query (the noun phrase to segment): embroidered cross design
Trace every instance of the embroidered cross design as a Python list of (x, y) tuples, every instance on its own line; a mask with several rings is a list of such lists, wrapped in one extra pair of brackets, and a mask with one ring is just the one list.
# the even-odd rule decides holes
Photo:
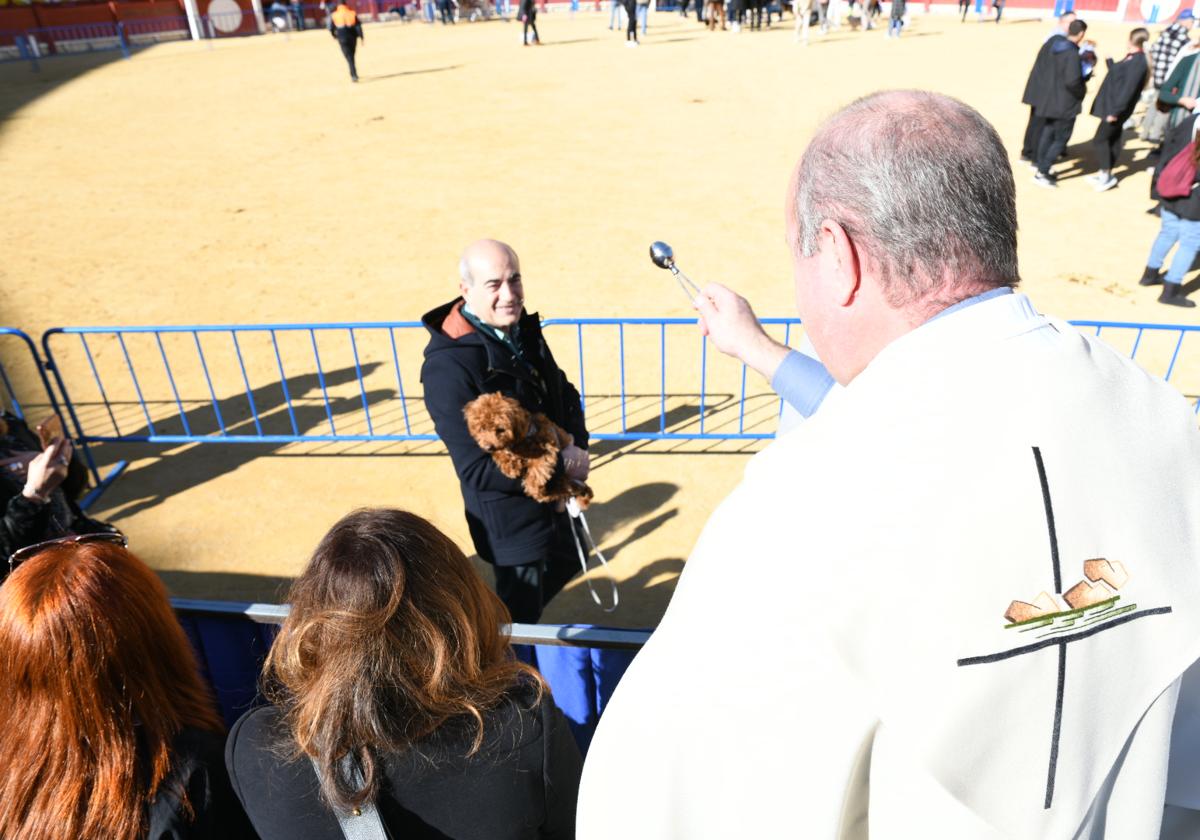
[[(1137, 610), (1135, 606), (1132, 610), (1122, 611), (1110, 618), (1102, 618), (1077, 631), (1051, 636), (1032, 643), (991, 654), (967, 657), (957, 660), (960, 667), (992, 663), (1054, 647), (1058, 649), (1058, 666), (1055, 710), (1052, 729), (1044, 808), (1048, 809), (1052, 806), (1061, 730), (1066, 679), (1067, 651), (1069, 645), (1141, 618), (1169, 613), (1173, 610), (1169, 606)], [(1055, 595), (1063, 596), (1062, 578), (1053, 508), (1043, 459), (1039, 447), (1033, 447), (1033, 453), (1040, 481), (1049, 536)]]

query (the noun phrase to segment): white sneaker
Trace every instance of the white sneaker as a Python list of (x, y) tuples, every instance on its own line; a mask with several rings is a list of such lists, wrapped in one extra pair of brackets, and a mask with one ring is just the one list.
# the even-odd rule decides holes
[(1110, 175), (1106, 180), (1096, 182), (1094, 189), (1098, 192), (1106, 191), (1116, 187), (1118, 185), (1118, 181), (1114, 176)]
[(1057, 185), (1056, 181), (1043, 175), (1040, 172), (1034, 175), (1034, 183), (1044, 188), (1051, 189), (1057, 189)]
[(1101, 173), (1097, 172), (1090, 175), (1084, 176), (1084, 180), (1090, 183), (1094, 184), (1098, 184), (1102, 182)]
[(636, 41), (626, 41), (626, 47), (631, 48), (635, 48), (639, 46), (639, 43)]

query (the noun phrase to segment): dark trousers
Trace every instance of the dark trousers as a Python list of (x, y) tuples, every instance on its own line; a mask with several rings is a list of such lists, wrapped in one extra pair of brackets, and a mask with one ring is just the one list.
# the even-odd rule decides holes
[(451, 4), (448, 0), (439, 0), (438, 5), (441, 21), (444, 25), (448, 23), (453, 24), (454, 22)]
[(540, 39), (536, 27), (536, 10), (531, 4), (527, 10), (523, 15), (524, 19), (523, 24), (523, 43), (529, 43), (528, 38), (528, 32), (532, 27), (534, 41), (540, 43)]
[[(964, 21), (968, 13), (970, 8), (970, 4), (969, 0), (959, 0), (959, 7), (962, 12), (962, 21)], [(1032, 118), (1032, 108), (1031, 110), (1031, 120)]]
[(543, 607), (565, 586), (576, 573), (581, 571), (577, 553), (570, 530), (572, 526), (566, 513), (555, 516), (555, 536), (549, 552), (537, 562), (518, 566), (493, 566), (497, 593), (509, 610), (515, 623), (538, 623)]
[(357, 75), (355, 57), (357, 42), (357, 37), (343, 38), (338, 37), (338, 42), (349, 67), (351, 78), (357, 80)]
[(1114, 168), (1122, 150), (1123, 142), (1123, 128), (1121, 122), (1111, 123), (1101, 119), (1093, 141), (1099, 163), (1099, 169), (1110, 171)]
[(1045, 119), (1040, 140), (1038, 144), (1037, 162), (1038, 172), (1045, 176), (1049, 176), (1051, 167), (1068, 144), (1074, 124), (1074, 117), (1054, 119), (1050, 118)]
[(628, 2), (623, 4), (628, 21), (627, 36), (627, 41), (637, 41), (637, 26), (636, 3), (632, 2)]
[(1044, 120), (1036, 115), (1032, 106), (1024, 136), (1021, 154), (1022, 159), (1035, 160)]

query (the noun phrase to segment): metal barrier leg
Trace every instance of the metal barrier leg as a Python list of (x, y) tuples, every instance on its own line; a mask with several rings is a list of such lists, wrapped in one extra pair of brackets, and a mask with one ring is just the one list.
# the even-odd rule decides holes
[(117, 462), (104, 478), (80, 501), (79, 506), (82, 510), (87, 511), (123, 472), (124, 472), (128, 465), (128, 461), (122, 460)]

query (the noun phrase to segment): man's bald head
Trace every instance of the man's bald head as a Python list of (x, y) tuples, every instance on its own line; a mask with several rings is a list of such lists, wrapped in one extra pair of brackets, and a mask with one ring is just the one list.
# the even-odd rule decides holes
[(889, 91), (861, 98), (835, 114), (820, 127), (793, 174), (790, 214), (795, 244), (803, 256), (813, 255), (821, 222), (831, 219), (842, 227), (857, 250), (869, 259), (891, 306), (934, 311), (990, 288), (1017, 285), (1015, 185), (1007, 154), (994, 128), (976, 110), (950, 97), (922, 91)]
[(495, 239), (480, 239), (467, 246), (459, 260), (460, 291), (471, 312), (486, 324), (505, 330), (518, 323), (523, 313), (524, 294), (518, 256), (512, 247)]
[(514, 249), (506, 243), (494, 239), (486, 238), (474, 241), (463, 250), (459, 263), (459, 271), (461, 282), (466, 285), (473, 285), (475, 277), (487, 273), (505, 260), (509, 260), (519, 273), (519, 259)]

